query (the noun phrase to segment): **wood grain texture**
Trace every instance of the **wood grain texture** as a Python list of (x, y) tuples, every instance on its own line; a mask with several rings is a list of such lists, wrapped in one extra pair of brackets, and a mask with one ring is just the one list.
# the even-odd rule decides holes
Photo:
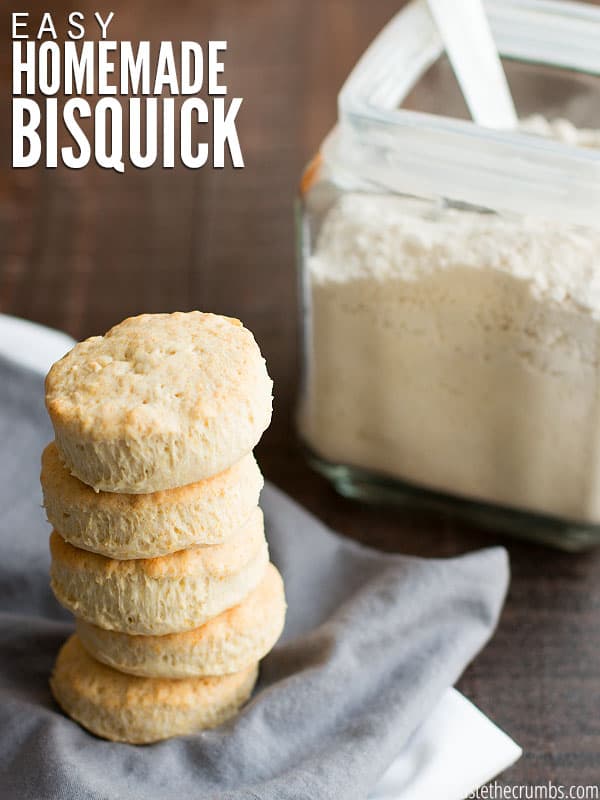
[[(239, 125), (247, 164), (245, 170), (132, 170), (124, 177), (92, 167), (80, 172), (40, 169), (11, 171), (5, 157), (0, 167), (0, 310), (63, 329), (78, 338), (98, 334), (130, 314), (200, 308), (240, 317), (256, 334), (276, 383), (275, 421), (257, 451), (266, 476), (342, 533), (379, 548), (441, 557), (496, 543), (506, 544), (510, 552), (514, 580), (497, 636), (464, 674), (459, 688), (522, 744), (526, 755), (503, 779), (508, 783), (600, 784), (600, 553), (572, 556), (509, 540), (435, 516), (428, 517), (359, 505), (342, 499), (306, 466), (295, 439), (293, 416), (297, 385), (298, 349), (293, 218), (294, 195), (301, 169), (335, 120), (336, 93), (357, 57), (401, 4), (400, 0), (252, 0), (156, 0), (150, 6), (140, 0), (115, 2), (114, 34), (123, 39), (229, 39), (226, 76), (231, 93), (245, 98)], [(8, 103), (10, 72), (9, 51), (4, 40), (0, 58), (0, 86)], [(10, 116), (0, 116), (1, 151), (8, 154)], [(76, 7), (87, 12), (109, 9), (83, 0)], [(58, 2), (53, 8), (65, 14), (76, 6)], [(47, 5), (36, 1), (28, 6), (34, 16)]]

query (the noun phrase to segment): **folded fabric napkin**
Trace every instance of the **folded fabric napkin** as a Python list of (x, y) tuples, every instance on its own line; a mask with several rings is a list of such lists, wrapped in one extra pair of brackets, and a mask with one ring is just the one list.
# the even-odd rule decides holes
[(427, 560), (377, 553), (335, 535), (270, 485), (262, 497), (272, 558), (284, 576), (289, 608), (285, 632), (278, 646), (262, 663), (260, 682), (252, 699), (235, 720), (218, 729), (143, 747), (111, 743), (94, 737), (62, 714), (49, 695), (48, 677), (59, 647), (73, 627), (71, 617), (58, 606), (49, 589), (48, 527), (44, 520), (38, 487), (39, 459), (42, 448), (52, 436), (43, 405), (43, 385), (40, 375), (0, 360), (0, 796), (18, 800), (88, 799), (153, 800), (188, 797), (207, 800), (364, 798), (494, 630), (507, 587), (508, 569), (505, 551), (497, 547), (450, 560)]

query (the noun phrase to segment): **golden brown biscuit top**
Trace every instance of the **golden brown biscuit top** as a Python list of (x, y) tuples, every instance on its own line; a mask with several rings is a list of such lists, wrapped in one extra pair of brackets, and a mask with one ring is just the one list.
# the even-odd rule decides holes
[(98, 439), (184, 433), (191, 427), (208, 426), (213, 419), (238, 413), (251, 414), (256, 402), (261, 403), (270, 398), (272, 385), (259, 349), (251, 332), (238, 320), (217, 315), (194, 311), (169, 314), (145, 314), (127, 319), (101, 336), (92, 337), (75, 345), (69, 353), (53, 365), (46, 379), (46, 405), (53, 421), (76, 429)]

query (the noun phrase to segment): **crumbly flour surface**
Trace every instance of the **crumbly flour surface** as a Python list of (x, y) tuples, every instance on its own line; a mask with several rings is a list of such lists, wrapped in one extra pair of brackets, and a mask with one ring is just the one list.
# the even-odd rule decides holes
[[(306, 386), (300, 410), (300, 428), (307, 443), (326, 460), (362, 467), (442, 491), (584, 521), (600, 521), (600, 232), (558, 225), (534, 218), (512, 217), (449, 208), (400, 197), (346, 194), (327, 214), (308, 265), (309, 316)], [(578, 131), (562, 120), (550, 124), (538, 119), (524, 123), (530, 131), (587, 146), (600, 146), (600, 132)]]

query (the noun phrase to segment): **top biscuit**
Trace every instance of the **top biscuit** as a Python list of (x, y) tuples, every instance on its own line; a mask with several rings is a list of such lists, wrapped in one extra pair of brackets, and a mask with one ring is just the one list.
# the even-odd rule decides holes
[(93, 337), (79, 343), (52, 367), (46, 379), (46, 404), (55, 431), (57, 447), (66, 466), (73, 475), (97, 490), (135, 494), (161, 491), (199, 481), (221, 472), (252, 450), (270, 423), (272, 382), (267, 374), (265, 362), (251, 332), (235, 319), (195, 311), (187, 313), (144, 315), (127, 319), (101, 337)]

